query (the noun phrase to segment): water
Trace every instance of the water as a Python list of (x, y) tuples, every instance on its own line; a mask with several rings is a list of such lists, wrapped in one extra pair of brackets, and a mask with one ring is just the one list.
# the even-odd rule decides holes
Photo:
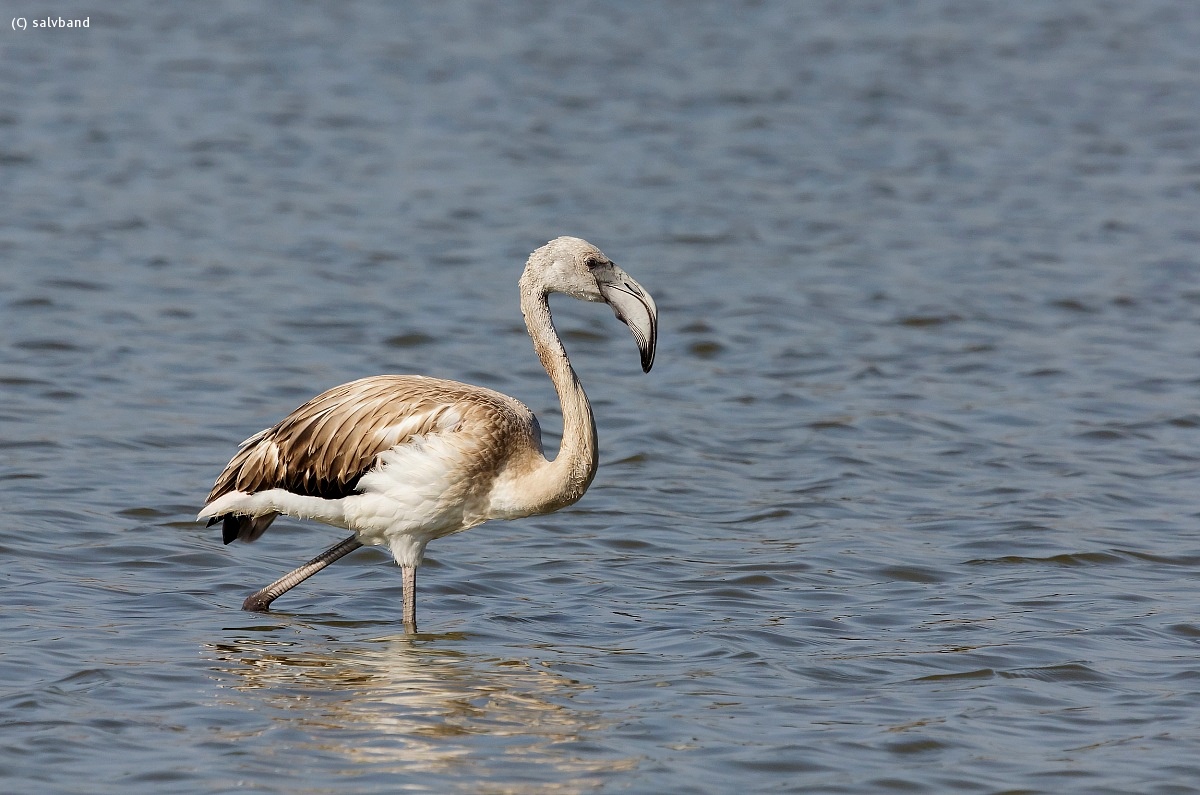
[[(968, 4), (933, 1), (900, 3), (306, 5), (268, 3), (91, 7), (89, 29), (13, 32), (5, 9), (0, 60), (0, 637), (0, 780), (5, 791), (73, 793), (714, 792), (1200, 792), (1200, 496), (1200, 256), (1200, 14), (1191, 2)], [(598, 414), (602, 467), (588, 496), (561, 514), (487, 526), (431, 545), (419, 592), (420, 637), (402, 633), (399, 571), (377, 550), (357, 552), (280, 600), (270, 616), (240, 613), (240, 599), (341, 536), (323, 526), (282, 520), (258, 544), (226, 546), (192, 517), (237, 443), (326, 387), (370, 373), (419, 372), (485, 384), (525, 399), (553, 437), (558, 407), (520, 324), (515, 282), (528, 251), (559, 233), (588, 237), (657, 296), (663, 322), (655, 371), (643, 377), (631, 338), (603, 307), (555, 302), (556, 318)]]

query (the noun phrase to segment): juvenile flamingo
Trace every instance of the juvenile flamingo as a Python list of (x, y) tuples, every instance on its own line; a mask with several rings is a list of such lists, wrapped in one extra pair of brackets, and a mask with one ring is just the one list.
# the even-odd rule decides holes
[(333, 562), (364, 545), (387, 545), (403, 573), (403, 622), (407, 632), (416, 632), (416, 572), (430, 540), (469, 529), (491, 519), (510, 519), (552, 512), (579, 500), (591, 483), (598, 465), (596, 431), (591, 406), (554, 328), (548, 302), (549, 293), (561, 293), (585, 301), (606, 302), (630, 329), (639, 348), (643, 371), (650, 371), (656, 348), (657, 310), (651, 295), (596, 247), (579, 238), (559, 237), (531, 253), (519, 282), (521, 309), (535, 350), (562, 403), (563, 431), (559, 452), (552, 461), (544, 455), (539, 424), (530, 409), (516, 399), (485, 388), (447, 380), (409, 375), (379, 375), (336, 386), (305, 403), (277, 424), (247, 439), (218, 478), (197, 519), (223, 523), (223, 542), (257, 540), (280, 513), (352, 530), (353, 534), (245, 600), (243, 610), (267, 612), (273, 600)]

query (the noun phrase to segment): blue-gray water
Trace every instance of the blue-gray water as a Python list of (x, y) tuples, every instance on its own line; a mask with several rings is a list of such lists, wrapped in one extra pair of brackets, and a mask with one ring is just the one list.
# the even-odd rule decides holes
[[(278, 3), (104, 4), (43, 10), (4, 3), (0, 54), (0, 790), (15, 793), (771, 792), (1200, 793), (1200, 9), (1192, 1), (991, 3), (915, 2), (291, 4)], [(515, 394), (538, 412), (554, 446), (558, 406), (521, 325), (515, 284), (527, 252), (560, 233), (594, 241), (658, 297), (662, 329), (655, 371), (641, 375), (632, 339), (604, 307), (556, 301), (556, 318), (598, 415), (602, 467), (588, 496), (561, 514), (487, 526), (433, 544), (419, 583), (420, 637), (402, 633), (399, 571), (377, 550), (359, 551), (280, 600), (267, 617), (239, 612), (242, 597), (341, 537), (341, 531), (282, 519), (258, 544), (226, 546), (192, 517), (237, 443), (324, 388), (367, 374), (413, 371), (466, 380)], [(12, 31), (11, 17), (89, 16), (88, 29)]]

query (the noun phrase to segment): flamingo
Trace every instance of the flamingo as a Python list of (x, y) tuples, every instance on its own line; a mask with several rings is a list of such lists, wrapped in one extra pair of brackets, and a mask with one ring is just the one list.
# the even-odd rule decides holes
[(531, 253), (519, 281), (520, 305), (533, 346), (562, 403), (563, 433), (558, 455), (549, 461), (544, 453), (539, 422), (529, 408), (516, 399), (487, 388), (418, 375), (382, 375), (351, 381), (314, 397), (279, 422), (244, 441), (216, 481), (197, 519), (222, 524), (223, 543), (258, 540), (280, 513), (353, 531), (351, 535), (244, 600), (246, 611), (269, 612), (272, 601), (333, 562), (364, 545), (387, 545), (403, 574), (402, 619), (407, 632), (416, 633), (416, 571), (431, 540), (469, 529), (491, 519), (512, 519), (552, 512), (579, 501), (592, 481), (598, 465), (596, 428), (591, 406), (554, 327), (547, 297), (558, 292), (583, 301), (606, 302), (633, 333), (644, 373), (651, 369), (656, 349), (657, 307), (648, 292), (592, 244), (575, 237), (558, 237)]

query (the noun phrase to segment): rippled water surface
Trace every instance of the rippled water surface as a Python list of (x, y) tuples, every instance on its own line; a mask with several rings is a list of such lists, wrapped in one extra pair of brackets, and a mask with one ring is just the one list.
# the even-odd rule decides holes
[[(0, 43), (0, 790), (31, 793), (754, 792), (1198, 793), (1200, 788), (1200, 9), (1190, 2), (986, 4), (923, 0), (900, 3), (129, 4), (77, 9), (88, 29), (12, 31), (6, 6)], [(591, 239), (653, 292), (662, 313), (657, 366), (643, 377), (632, 340), (604, 307), (556, 301), (556, 319), (598, 415), (602, 467), (588, 496), (560, 514), (490, 525), (431, 544), (418, 595), (422, 635), (407, 638), (399, 621), (400, 573), (382, 552), (363, 549), (281, 599), (270, 616), (241, 613), (241, 598), (339, 538), (342, 531), (283, 519), (257, 544), (228, 546), (192, 517), (237, 443), (324, 388), (371, 373), (420, 372), (490, 385), (527, 401), (557, 445), (558, 405), (522, 327), (515, 284), (527, 252), (560, 233)]]

